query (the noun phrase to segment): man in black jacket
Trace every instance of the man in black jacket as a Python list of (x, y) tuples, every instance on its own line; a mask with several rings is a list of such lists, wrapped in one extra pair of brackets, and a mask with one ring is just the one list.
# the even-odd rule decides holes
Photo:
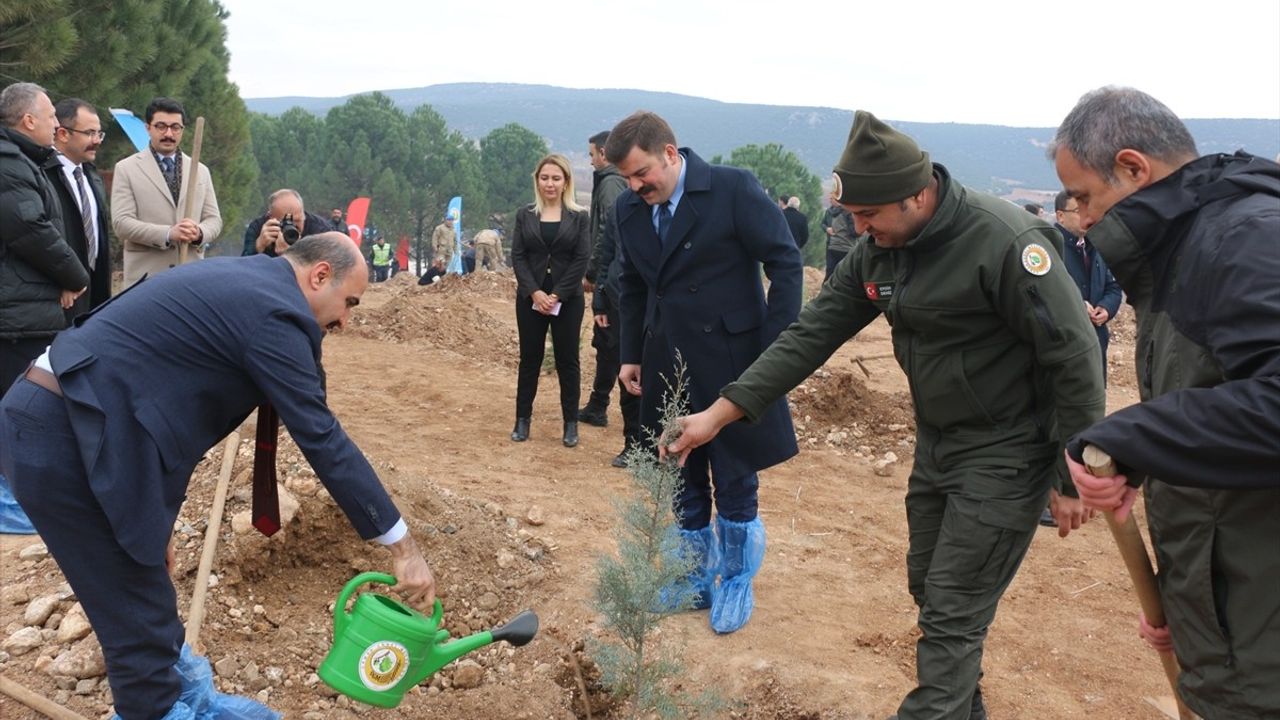
[[(1050, 152), (1067, 193), (1077, 201), (1082, 228), (1106, 260), (1136, 311), (1140, 341), (1136, 355), (1141, 403), (1116, 412), (1073, 438), (1067, 449), (1072, 477), (1082, 501), (1124, 519), (1136, 495), (1135, 486), (1145, 480), (1147, 517), (1159, 568), (1157, 580), (1168, 625), (1156, 628), (1140, 618), (1139, 631), (1156, 650), (1173, 650), (1182, 670), (1177, 691), (1192, 711), (1205, 718), (1280, 717), (1280, 555), (1280, 367), (1280, 164), (1243, 153), (1200, 156), (1186, 126), (1161, 102), (1135, 89), (1108, 87), (1087, 93), (1061, 124)], [(1079, 462), (1085, 445), (1094, 445), (1112, 455), (1123, 475), (1103, 479), (1090, 475)]]
[(40, 167), (54, 155), (53, 145), (58, 123), (54, 106), (43, 89), (31, 83), (16, 83), (0, 91), (0, 192), (0, 393), (5, 392), (27, 365), (44, 351), (56, 333), (66, 327), (65, 309), (70, 309), (89, 284), (88, 272), (64, 238), (62, 213), (54, 189)]
[(790, 231), (798, 249), (803, 249), (809, 238), (808, 219), (799, 209), (800, 205), (800, 200), (798, 196), (791, 196), (787, 198), (783, 213)]
[(579, 413), (579, 421), (604, 428), (607, 424), (607, 410), (613, 386), (618, 383), (620, 406), (623, 423), (624, 447), (611, 462), (613, 467), (626, 468), (626, 453), (640, 442), (639, 399), (619, 384), (619, 330), (618, 302), (619, 296), (617, 257), (617, 227), (613, 220), (616, 200), (627, 188), (626, 182), (604, 155), (604, 148), (609, 136), (607, 129), (589, 137), (589, 156), (594, 171), (591, 207), (591, 227), (593, 248), (584, 283), (592, 292), (593, 333), (592, 345), (596, 350), (596, 371), (589, 400)]
[(96, 108), (79, 98), (66, 98), (54, 105), (59, 126), (56, 131), (54, 145), (56, 152), (41, 165), (58, 199), (63, 219), (64, 238), (89, 273), (90, 282), (88, 291), (80, 296), (66, 312), (67, 323), (98, 306), (111, 297), (111, 251), (108, 234), (106, 194), (102, 179), (93, 163), (104, 137)]
[[(283, 254), (289, 245), (302, 237), (328, 231), (332, 228), (332, 222), (306, 211), (300, 194), (295, 190), (284, 188), (274, 192), (266, 199), (267, 213), (253, 221), (246, 227), (242, 256), (246, 256), (261, 253), (274, 257)], [(282, 224), (286, 218), (291, 218), (297, 234), (288, 239)]]

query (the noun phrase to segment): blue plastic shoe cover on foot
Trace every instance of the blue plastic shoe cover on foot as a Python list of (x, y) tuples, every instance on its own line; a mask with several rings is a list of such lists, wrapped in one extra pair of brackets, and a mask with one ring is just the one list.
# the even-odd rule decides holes
[(688, 554), (693, 564), (693, 568), (689, 575), (672, 587), (662, 589), (659, 594), (658, 604), (660, 612), (674, 612), (681, 604), (682, 599), (689, 593), (694, 593), (693, 603), (690, 609), (705, 609), (711, 606), (715, 582), (720, 566), (720, 556), (719, 547), (712, 525), (696, 530), (679, 529), (679, 551)]
[(21, 534), (28, 535), (36, 532), (29, 519), (16, 500), (10, 489), (9, 483), (4, 476), (0, 474), (0, 533), (9, 534)]
[[(207, 659), (192, 652), (189, 645), (184, 643), (179, 660), (175, 667), (181, 679), (182, 688), (179, 699), (161, 720), (280, 720), (282, 715), (271, 710), (266, 706), (249, 698), (220, 693), (214, 690), (211, 668)], [(119, 720), (119, 716), (115, 715), (112, 720)]]
[(764, 525), (758, 517), (748, 522), (736, 522), (717, 516), (722, 558), (721, 578), (719, 587), (714, 595), (710, 615), (711, 626), (717, 633), (731, 633), (742, 627), (749, 620), (754, 605), (752, 579), (758, 572), (763, 562), (766, 543)]

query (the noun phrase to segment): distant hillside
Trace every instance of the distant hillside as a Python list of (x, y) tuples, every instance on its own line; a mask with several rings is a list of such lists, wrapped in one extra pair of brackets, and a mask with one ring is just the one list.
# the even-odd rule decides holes
[[(445, 117), (450, 126), (475, 139), (509, 122), (517, 122), (544, 136), (554, 150), (578, 157), (585, 152), (586, 138), (640, 108), (656, 111), (671, 123), (681, 143), (695, 149), (706, 159), (749, 143), (779, 142), (795, 153), (825, 182), (842, 148), (851, 123), (852, 111), (832, 108), (735, 104), (676, 94), (634, 90), (606, 89), (581, 90), (539, 85), (464, 83), (382, 91), (406, 111), (428, 103)], [(886, 120), (916, 138), (935, 160), (946, 165), (959, 180), (975, 188), (1001, 193), (1017, 188), (1056, 189), (1059, 183), (1043, 152), (1055, 128), (1020, 128), (1000, 126)], [(1202, 153), (1234, 151), (1241, 148), (1272, 159), (1280, 150), (1280, 120), (1232, 119), (1187, 120)], [(349, 98), (282, 97), (246, 99), (249, 110), (275, 115), (297, 106), (321, 115)], [(841, 103), (856, 106), (856, 97), (840, 98)]]

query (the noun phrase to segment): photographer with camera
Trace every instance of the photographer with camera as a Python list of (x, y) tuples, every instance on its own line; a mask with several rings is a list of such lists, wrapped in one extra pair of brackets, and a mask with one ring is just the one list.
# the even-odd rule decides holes
[(278, 256), (301, 237), (330, 230), (330, 223), (326, 219), (305, 211), (303, 201), (299, 193), (291, 189), (280, 189), (268, 196), (266, 203), (266, 213), (253, 221), (246, 227), (242, 257), (261, 253), (271, 256)]

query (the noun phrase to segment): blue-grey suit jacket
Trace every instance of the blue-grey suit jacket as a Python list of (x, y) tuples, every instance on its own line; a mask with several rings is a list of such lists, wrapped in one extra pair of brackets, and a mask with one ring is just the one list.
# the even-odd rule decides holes
[(257, 405), (269, 400), (317, 474), (362, 538), (373, 538), (389, 530), (401, 517), (371, 467), (327, 407), (319, 371), (322, 333), (286, 259), (263, 256), (220, 258), (183, 266), (134, 285), (57, 336), (49, 358), (63, 390), (80, 455), (92, 489), (121, 545), (141, 564), (163, 564), (166, 546), (193, 469), (208, 449), (239, 425)]

